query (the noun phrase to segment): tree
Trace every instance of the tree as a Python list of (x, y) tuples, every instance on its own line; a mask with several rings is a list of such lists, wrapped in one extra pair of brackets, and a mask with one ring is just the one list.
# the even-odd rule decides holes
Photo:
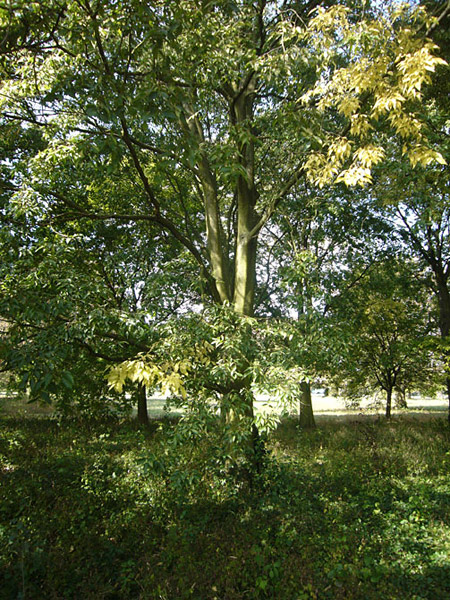
[(431, 387), (436, 378), (432, 366), (432, 354), (426, 344), (427, 336), (432, 333), (431, 314), (432, 306), (419, 282), (415, 281), (411, 272), (411, 265), (392, 260), (385, 264), (379, 263), (372, 266), (357, 288), (356, 286), (340, 306), (335, 306), (335, 315), (348, 340), (339, 373), (339, 378), (345, 381), (351, 395), (358, 396), (368, 390), (382, 389), (386, 396), (385, 413), (388, 419), (391, 415), (393, 391), (399, 389), (422, 387), (425, 380)]
[[(56, 0), (41, 3), (18, 2), (13, 13), (1, 8), (5, 54), (2, 104), (3, 118), (27, 128), (43, 130), (49, 144), (30, 160), (14, 194), (15, 210), (38, 213), (38, 227), (73, 222), (145, 223), (169, 236), (195, 260), (205, 289), (214, 303), (229, 304), (238, 315), (253, 317), (257, 269), (259, 234), (283, 204), (289, 210), (287, 198), (305, 174), (319, 188), (333, 181), (364, 185), (371, 181), (370, 167), (383, 159), (384, 149), (371, 143), (371, 128), (388, 122), (393, 133), (405, 139), (408, 157), (415, 163), (444, 162), (440, 154), (429, 146), (414, 114), (414, 105), (420, 104), (422, 86), (430, 81), (430, 73), (443, 61), (435, 55), (435, 46), (425, 39), (427, 16), (404, 6), (392, 11), (384, 7), (361, 10), (337, 5), (326, 9), (314, 2), (239, 1), (195, 2), (167, 0), (153, 6), (132, 0), (114, 2), (74, 0), (62, 5)], [(72, 162), (74, 172), (89, 171), (92, 154), (112, 176), (123, 168), (134, 173), (134, 194), (92, 194), (89, 186), (75, 185), (61, 197), (55, 184), (62, 163)], [(242, 396), (250, 422), (253, 416), (250, 365), (244, 363), (223, 392)]]
[[(179, 252), (171, 245), (155, 242), (158, 232), (153, 232), (154, 239), (147, 238), (148, 230), (140, 231), (140, 223), (132, 229), (127, 225), (116, 227), (101, 220), (92, 222), (81, 231), (77, 224), (68, 223), (65, 228), (39, 227), (39, 215), (17, 215), (0, 234), (1, 275), (0, 310), (9, 327), (3, 338), (1, 353), (5, 365), (19, 376), (18, 382), (21, 387), (30, 389), (32, 399), (49, 400), (56, 397), (58, 409), (65, 412), (76, 409), (105, 411), (111, 400), (104, 374), (105, 368), (135, 356), (137, 352), (146, 350), (155, 340), (150, 324), (164, 321), (196, 300), (192, 283), (195, 278), (186, 260), (181, 268)], [(69, 173), (63, 171), (58, 191), (62, 194), (73, 184)], [(145, 420), (142, 391), (130, 390), (137, 396), (141, 419)], [(96, 181), (91, 177), (86, 183), (95, 194)], [(127, 184), (123, 171), (120, 185), (125, 189)], [(110, 201), (115, 187), (110, 183), (109, 189)], [(14, 161), (14, 153), (10, 151), (10, 161)]]
[[(450, 290), (449, 286), (450, 266), (450, 256), (448, 252), (450, 218), (448, 194), (445, 182), (435, 179), (435, 185), (430, 185), (422, 178), (415, 176), (404, 186), (405, 201), (398, 204), (393, 212), (396, 217), (397, 231), (401, 238), (419, 260), (431, 272), (431, 277), (422, 279), (425, 284), (436, 297), (438, 309), (438, 325), (444, 348), (441, 352), (441, 356), (445, 359), (446, 354), (445, 345), (450, 333)], [(450, 402), (450, 380), (447, 376), (446, 382), (447, 394)], [(430, 183), (432, 176), (427, 178)], [(450, 418), (450, 403), (449, 405), (449, 420)]]
[[(401, 241), (432, 276), (421, 279), (436, 298), (438, 308), (437, 319), (442, 341), (440, 351), (442, 363), (447, 362), (447, 347), (450, 331), (450, 289), (449, 285), (450, 265), (449, 243), (450, 225), (449, 183), (447, 173), (447, 167), (441, 166), (422, 170), (412, 169), (408, 164), (399, 165), (397, 158), (400, 149), (393, 146), (391, 150), (391, 161), (386, 163), (384, 171), (378, 175), (374, 192), (379, 206), (383, 206), (386, 216), (391, 222), (398, 237)], [(426, 121), (434, 143), (439, 147), (443, 156), (448, 160), (450, 153), (448, 130), (449, 122), (449, 79), (443, 72), (438, 74), (424, 97), (423, 117)], [(447, 60), (450, 55), (450, 38), (448, 34), (450, 22), (450, 14), (447, 6), (432, 2), (429, 7), (439, 16), (431, 33), (434, 40), (440, 44), (442, 54)], [(450, 378), (446, 377), (446, 388), (449, 404), (449, 421), (450, 419)]]
[[(374, 260), (379, 260), (385, 254), (391, 229), (365, 197), (365, 191), (357, 194), (338, 187), (317, 190), (305, 181), (298, 185), (299, 190), (289, 200), (290, 209), (289, 214), (281, 214), (274, 218), (271, 226), (261, 240), (261, 247), (266, 249), (265, 267), (266, 283), (258, 292), (258, 300), (264, 302), (264, 310), (273, 315), (292, 322), (292, 327), (298, 331), (299, 346), (296, 350), (297, 360), (303, 371), (305, 378), (301, 386), (299, 404), (299, 418), (301, 427), (314, 427), (314, 419), (311, 400), (311, 383), (318, 380), (326, 380), (333, 372), (333, 366), (340, 347), (340, 342), (329, 323), (328, 316), (331, 306), (356, 285)], [(357, 264), (362, 268), (353, 281), (348, 275), (349, 271), (357, 272)]]

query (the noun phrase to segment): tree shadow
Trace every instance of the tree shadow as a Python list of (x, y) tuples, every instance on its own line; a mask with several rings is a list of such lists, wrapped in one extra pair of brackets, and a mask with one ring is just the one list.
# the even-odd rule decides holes
[(136, 453), (128, 464), (123, 457), (148, 439), (141, 430), (108, 427), (78, 431), (50, 422), (15, 423), (15, 429), (9, 421), (0, 451), (11, 468), (3, 468), (0, 516), (7, 542), (0, 553), (7, 597), (17, 597), (22, 592), (24, 575), (26, 598), (191, 598), (212, 599), (277, 598), (371, 599), (386, 598), (444, 598), (450, 595), (449, 559), (445, 552), (450, 540), (450, 487), (444, 480), (425, 472), (419, 477), (410, 473), (408, 456), (390, 455), (375, 437), (385, 431), (384, 421), (362, 423), (333, 422), (327, 428), (304, 434), (291, 421), (283, 424), (271, 443), (264, 470), (255, 480), (253, 489), (239, 485), (239, 476), (226, 471), (213, 482), (206, 463), (201, 487), (191, 489), (188, 497), (168, 481), (156, 486), (158, 478), (151, 471), (145, 476), (136, 472)]

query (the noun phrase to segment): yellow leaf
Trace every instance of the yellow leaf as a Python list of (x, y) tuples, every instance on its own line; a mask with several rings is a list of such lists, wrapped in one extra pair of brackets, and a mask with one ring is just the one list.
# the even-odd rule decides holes
[(438, 163), (446, 166), (447, 162), (443, 156), (439, 152), (418, 144), (410, 148), (406, 148), (407, 153), (410, 161), (413, 167), (415, 167), (419, 164), (425, 167), (433, 163)]
[(346, 159), (350, 155), (351, 151), (351, 142), (346, 138), (341, 138), (334, 142), (329, 146), (328, 153), (328, 159), (336, 160), (340, 162)]
[(374, 105), (372, 109), (372, 113), (374, 116), (386, 113), (393, 110), (399, 110), (403, 104), (406, 100), (404, 96), (398, 92), (390, 90), (386, 95), (378, 95)]
[(385, 155), (385, 152), (383, 148), (371, 145), (367, 145), (367, 146), (360, 148), (354, 152), (353, 156), (356, 162), (360, 164), (362, 167), (370, 169), (371, 166), (380, 162), (381, 162)]
[(358, 99), (354, 97), (344, 97), (338, 105), (338, 109), (340, 113), (347, 117), (351, 116), (360, 108), (360, 103)]
[(370, 169), (361, 166), (355, 165), (351, 165), (351, 167), (343, 172), (337, 177), (336, 182), (343, 182), (349, 187), (353, 187), (357, 185), (363, 187), (372, 181)]
[(350, 133), (355, 136), (362, 137), (366, 135), (369, 131), (373, 129), (373, 126), (370, 124), (368, 115), (364, 114), (356, 114), (351, 116), (351, 120)]

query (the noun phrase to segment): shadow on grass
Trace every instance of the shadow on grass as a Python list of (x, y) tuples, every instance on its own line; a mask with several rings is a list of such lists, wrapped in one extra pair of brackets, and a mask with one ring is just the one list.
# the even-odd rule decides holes
[(288, 600), (318, 599), (445, 598), (450, 596), (449, 548), (450, 544), (450, 495), (448, 446), (449, 433), (442, 423), (393, 422), (331, 423), (313, 432), (300, 432), (293, 421), (284, 422), (270, 440), (266, 467), (251, 493), (230, 475), (221, 481), (214, 479), (214, 488), (199, 487), (186, 496), (169, 481), (163, 483), (150, 470), (145, 477), (137, 466), (143, 449), (153, 449), (153, 436), (130, 425), (113, 423), (82, 427), (42, 420), (3, 420), (1, 437), (0, 566), (3, 577), (0, 598), (32, 598), (215, 599), (280, 598)]

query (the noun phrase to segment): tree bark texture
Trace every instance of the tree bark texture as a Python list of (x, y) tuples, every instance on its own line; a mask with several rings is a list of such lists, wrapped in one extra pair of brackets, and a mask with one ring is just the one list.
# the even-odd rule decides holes
[(391, 387), (386, 390), (386, 408), (385, 415), (387, 419), (390, 419), (391, 415), (392, 399), (392, 389)]
[(312, 404), (311, 386), (310, 382), (303, 381), (300, 385), (301, 389), (301, 394), (299, 406), (299, 424), (301, 428), (307, 429), (311, 429), (316, 427)]
[(147, 404), (147, 398), (146, 389), (144, 385), (138, 383), (137, 400), (138, 398), (137, 411), (138, 409), (137, 418), (139, 423), (143, 425), (148, 426), (149, 424), (149, 420)]

